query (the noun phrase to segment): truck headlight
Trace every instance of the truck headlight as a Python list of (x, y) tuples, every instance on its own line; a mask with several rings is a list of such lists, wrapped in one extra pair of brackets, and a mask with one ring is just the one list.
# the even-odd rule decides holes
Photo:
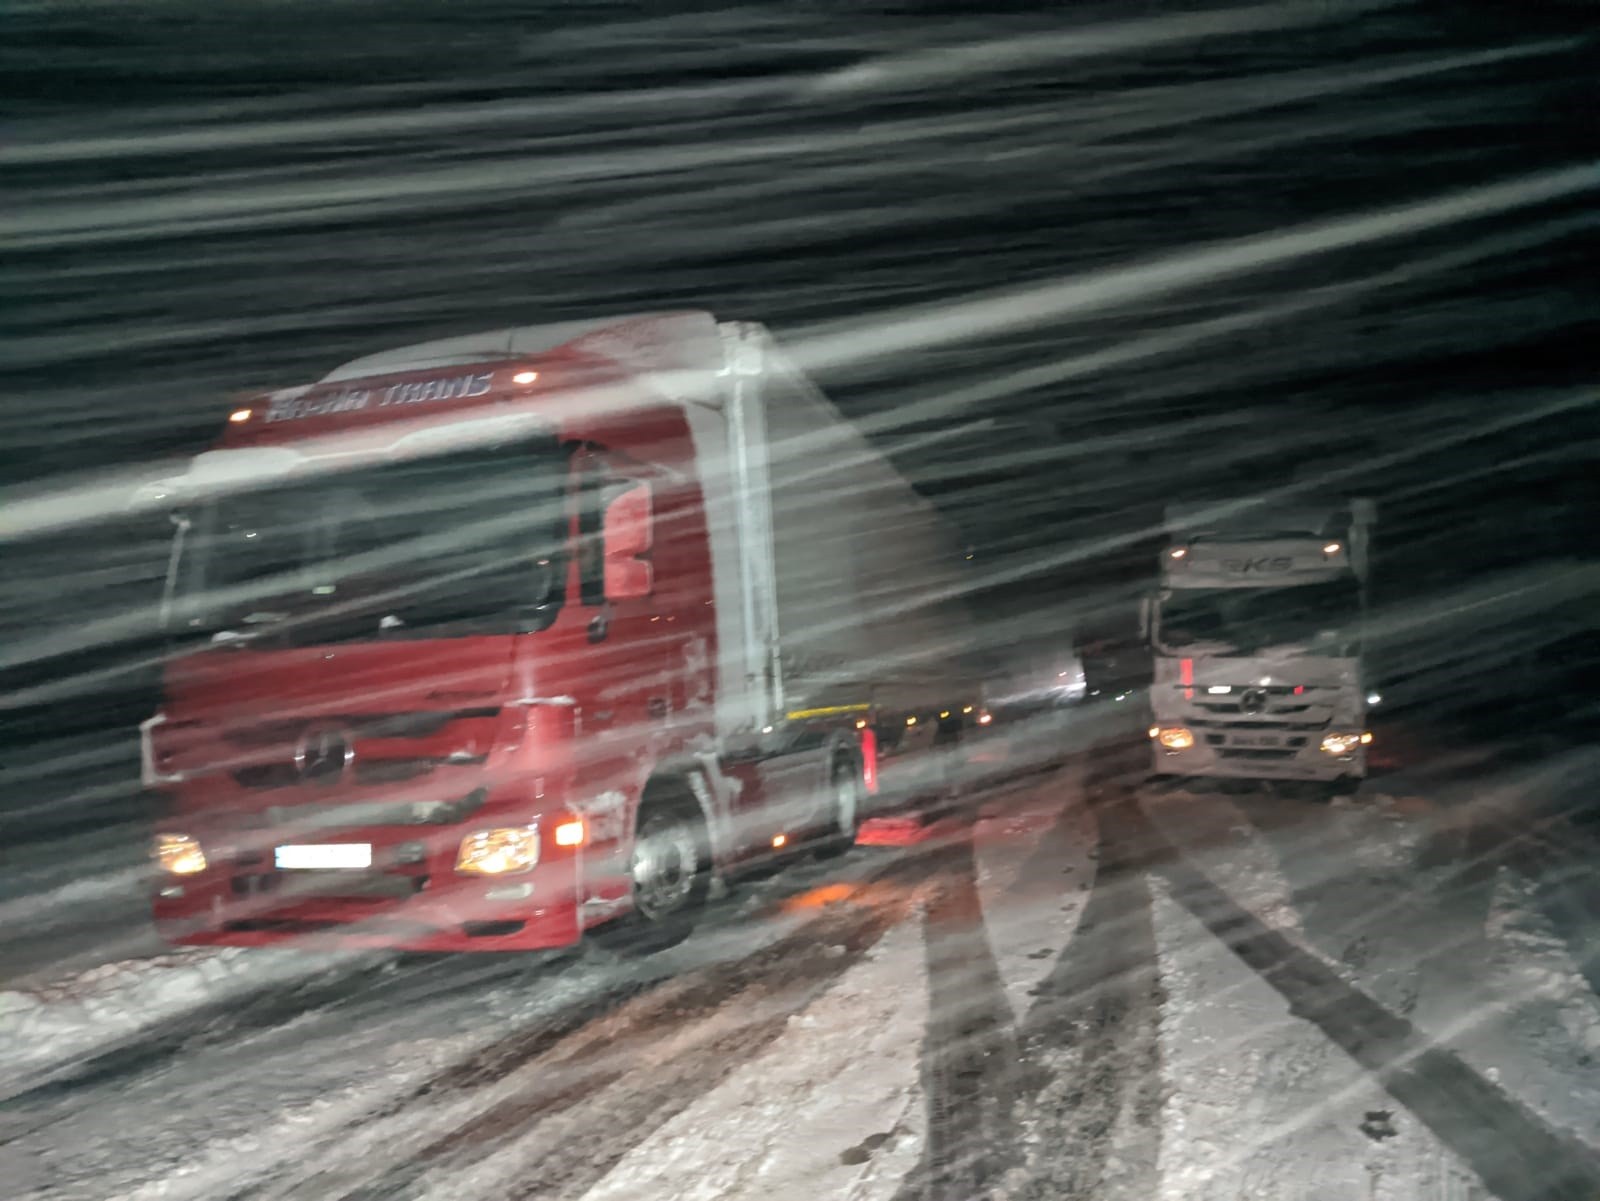
[(1195, 739), (1193, 733), (1185, 727), (1154, 727), (1153, 736), (1160, 746), (1169, 750), (1184, 750), (1192, 748), (1195, 744)]
[(198, 840), (184, 833), (162, 833), (155, 836), (152, 847), (152, 857), (159, 869), (169, 874), (180, 875), (196, 874), (207, 870), (207, 860)]
[(463, 838), (460, 844), (455, 869), (458, 873), (496, 875), (528, 871), (537, 864), (539, 856), (538, 830), (535, 826), (480, 830)]
[(1347, 755), (1360, 746), (1369, 744), (1372, 740), (1370, 733), (1356, 732), (1327, 733), (1321, 740), (1320, 749), (1324, 752), (1333, 755)]

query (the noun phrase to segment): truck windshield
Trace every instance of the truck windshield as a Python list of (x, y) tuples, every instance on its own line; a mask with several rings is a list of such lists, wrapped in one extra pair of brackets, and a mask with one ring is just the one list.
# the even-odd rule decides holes
[(1267, 647), (1294, 646), (1310, 654), (1337, 657), (1356, 653), (1360, 639), (1361, 598), (1357, 582), (1347, 579), (1276, 588), (1174, 590), (1159, 607), (1156, 641), (1162, 649), (1179, 649), (1201, 644), (1236, 654), (1250, 654)]
[(553, 438), (276, 481), (267, 487), (217, 498), (183, 517), (175, 561), (168, 625), (181, 632), (231, 639), (321, 642), (392, 636), (435, 636), (544, 626), (553, 620), (561, 599), (566, 528), (565, 461)]

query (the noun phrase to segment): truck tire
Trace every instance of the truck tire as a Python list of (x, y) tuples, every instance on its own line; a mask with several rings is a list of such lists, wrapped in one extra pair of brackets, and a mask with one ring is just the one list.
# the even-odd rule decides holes
[(655, 799), (647, 799), (639, 818), (630, 859), (634, 909), (627, 918), (594, 932), (603, 944), (629, 953), (649, 955), (680, 943), (691, 933), (703, 910), (709, 892), (712, 870), (709, 842), (698, 806), (688, 797), (671, 794)]
[(832, 823), (818, 843), (815, 853), (821, 858), (832, 858), (841, 855), (854, 846), (861, 818), (861, 809), (865, 793), (861, 769), (854, 757), (843, 752), (834, 759), (829, 775)]

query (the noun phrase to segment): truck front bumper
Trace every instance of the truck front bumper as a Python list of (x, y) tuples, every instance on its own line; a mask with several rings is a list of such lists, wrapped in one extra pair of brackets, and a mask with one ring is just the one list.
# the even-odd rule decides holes
[(379, 871), (357, 877), (337, 872), (278, 873), (221, 860), (195, 876), (160, 876), (152, 887), (152, 914), (158, 934), (172, 945), (257, 946), (292, 943), (330, 949), (389, 949), (414, 952), (519, 951), (565, 948), (580, 941), (583, 928), (576, 855), (540, 864), (526, 872), (494, 877), (456, 875), (443, 863), (433, 870)]
[[(1344, 779), (1363, 779), (1367, 771), (1367, 744), (1359, 742), (1339, 752), (1323, 751), (1321, 731), (1304, 736), (1301, 745), (1283, 745), (1292, 739), (1280, 737), (1278, 746), (1245, 745), (1250, 736), (1208, 735), (1202, 730), (1170, 723), (1158, 723), (1151, 726), (1152, 769), (1157, 775), (1331, 782)], [(1186, 728), (1194, 736), (1191, 746), (1162, 746), (1160, 731)]]

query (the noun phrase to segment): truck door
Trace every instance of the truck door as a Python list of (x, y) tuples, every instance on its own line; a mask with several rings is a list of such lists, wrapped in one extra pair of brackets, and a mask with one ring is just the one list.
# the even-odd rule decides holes
[[(576, 561), (577, 605), (586, 624), (587, 640), (580, 719), (583, 742), (577, 749), (584, 768), (605, 766), (601, 775), (610, 779), (634, 774), (634, 769), (660, 747), (673, 720), (681, 690), (683, 656), (674, 624), (663, 620), (661, 581), (649, 572), (643, 574), (645, 592), (624, 596), (607, 595), (605, 524), (607, 510), (626, 494), (643, 491), (643, 521), (654, 519), (648, 505), (659, 475), (649, 465), (638, 463), (598, 445), (588, 444), (574, 454), (577, 525)], [(647, 550), (638, 557), (653, 568), (652, 555)]]

